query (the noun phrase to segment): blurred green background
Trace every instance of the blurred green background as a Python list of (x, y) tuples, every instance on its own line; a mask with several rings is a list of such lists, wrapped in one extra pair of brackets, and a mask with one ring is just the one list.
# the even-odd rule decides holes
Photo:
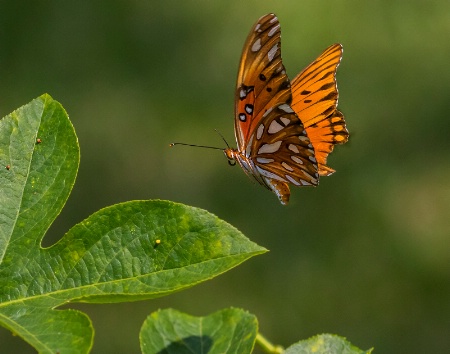
[[(157, 300), (134, 303), (106, 305), (71, 305), (89, 313), (96, 329), (93, 353), (139, 353), (138, 331), (145, 317), (155, 309), (171, 307), (196, 315), (204, 315), (229, 306), (246, 308), (258, 317), (261, 332), (274, 342), (285, 345), (325, 332), (340, 334), (361, 348), (375, 347), (375, 353), (450, 353), (450, 1), (362, 1), (358, 0), (300, 1), (198, 1), (0, 1), (0, 117), (46, 92), (62, 103), (76, 128), (81, 148), (81, 163), (78, 178), (68, 203), (43, 242), (50, 246), (72, 226), (104, 206), (129, 200), (162, 198), (205, 208), (243, 231), (250, 239), (272, 250), (219, 277), (184, 292)], [(235, 81), (242, 45), (254, 21), (267, 12), (275, 12), (281, 20), (284, 62), (291, 79), (330, 44), (340, 42), (344, 47), (344, 57), (338, 71), (339, 107), (344, 112), (351, 137), (347, 145), (337, 147), (328, 162), (338, 173), (323, 179), (319, 188), (293, 188), (290, 205), (284, 208), (273, 194), (248, 179), (239, 167), (231, 168), (220, 151), (180, 147), (169, 149), (168, 144), (173, 141), (219, 146), (224, 144), (213, 129), (219, 129), (234, 146), (233, 119)], [(33, 349), (1, 327), (0, 332), (1, 353), (34, 353)]]

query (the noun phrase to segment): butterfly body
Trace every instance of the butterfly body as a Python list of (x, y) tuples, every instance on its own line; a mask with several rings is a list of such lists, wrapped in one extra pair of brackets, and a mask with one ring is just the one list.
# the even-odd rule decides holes
[[(280, 24), (275, 14), (268, 14), (259, 19), (248, 35), (242, 55), (238, 75), (235, 97), (235, 135), (238, 149), (227, 148), (224, 152), (229, 161), (237, 161), (247, 175), (251, 176), (262, 185), (271, 190), (277, 195), (282, 204), (287, 204), (290, 196), (289, 184), (300, 186), (317, 186), (320, 175), (328, 175), (335, 171), (325, 165), (327, 155), (332, 151), (334, 144), (346, 142), (348, 135), (342, 115), (336, 108), (338, 95), (335, 79), (335, 73), (341, 57), (342, 47), (338, 44), (333, 45), (291, 82), (288, 77), (281, 58)], [(334, 60), (329, 60), (329, 53)]]

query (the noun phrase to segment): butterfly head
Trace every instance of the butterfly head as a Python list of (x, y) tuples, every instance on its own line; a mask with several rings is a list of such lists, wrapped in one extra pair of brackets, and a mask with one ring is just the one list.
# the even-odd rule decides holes
[(228, 161), (228, 163), (231, 167), (232, 166), (236, 165), (237, 155), (237, 151), (229, 147), (223, 150), (223, 151)]

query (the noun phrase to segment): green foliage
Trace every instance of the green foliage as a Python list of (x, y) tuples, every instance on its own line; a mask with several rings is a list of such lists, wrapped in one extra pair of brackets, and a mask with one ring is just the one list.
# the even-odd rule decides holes
[(231, 353), (245, 354), (251, 353), (256, 341), (267, 353), (304, 354), (370, 354), (372, 350), (364, 351), (359, 349), (343, 338), (335, 335), (325, 334), (319, 335), (292, 345), (283, 352), (282, 348), (271, 345), (267, 340), (257, 333), (258, 327), (256, 317), (240, 309), (231, 308), (222, 310), (204, 317), (194, 317), (172, 309), (160, 310), (155, 312), (148, 317), (142, 327), (140, 335), (142, 352), (146, 354), (167, 353), (206, 353), (210, 354)]
[(231, 308), (222, 310), (205, 317), (194, 317), (172, 309), (161, 310), (153, 313), (147, 319), (142, 327), (140, 335), (142, 352), (146, 354), (166, 352), (171, 353), (207, 353), (211, 354), (228, 353), (251, 353), (254, 345), (258, 327), (256, 317), (243, 310)]
[(143, 300), (167, 295), (215, 277), (255, 255), (266, 252), (266, 250), (250, 241), (237, 230), (206, 211), (166, 201), (134, 201), (116, 205), (100, 210), (75, 226), (54, 245), (44, 249), (40, 245), (46, 232), (64, 205), (74, 184), (79, 162), (79, 149), (76, 135), (64, 109), (48, 95), (44, 95), (0, 120), (0, 163), (4, 166), (0, 172), (0, 323), (14, 333), (20, 336), (42, 353), (85, 353), (91, 349), (93, 338), (93, 329), (89, 318), (81, 312), (73, 310), (55, 310), (58, 306), (72, 302), (98, 303)]
[[(63, 207), (74, 185), (79, 163), (79, 149), (74, 129), (60, 104), (47, 95), (43, 95), (9, 115), (0, 121), (0, 163), (4, 166), (0, 173), (0, 323), (21, 337), (42, 353), (88, 353), (92, 346), (94, 331), (90, 320), (83, 312), (72, 310), (56, 310), (58, 306), (72, 302), (106, 303), (150, 299), (170, 294), (212, 278), (232, 268), (253, 256), (267, 251), (248, 239), (233, 227), (204, 210), (166, 201), (133, 201), (115, 205), (100, 210), (72, 228), (53, 247), (41, 248), (41, 242), (46, 232)], [(251, 353), (256, 340), (267, 352), (279, 353), (281, 349), (271, 345), (258, 333), (258, 324), (255, 316), (238, 309), (226, 309), (204, 317), (195, 317), (170, 309), (157, 311), (149, 316), (142, 327), (140, 335), (142, 352), (147, 353), (173, 352), (180, 353)], [(323, 335), (296, 344), (287, 349), (285, 353), (334, 353), (357, 354), (370, 353), (361, 351), (337, 336)]]
[(318, 335), (306, 340), (297, 343), (293, 345), (286, 349), (285, 354), (307, 354), (311, 353), (318, 354), (327, 354), (331, 353), (342, 354), (369, 354), (373, 351), (371, 350), (366, 351), (358, 349), (349, 342), (343, 338), (335, 335), (325, 334), (321, 334), (323, 335)]

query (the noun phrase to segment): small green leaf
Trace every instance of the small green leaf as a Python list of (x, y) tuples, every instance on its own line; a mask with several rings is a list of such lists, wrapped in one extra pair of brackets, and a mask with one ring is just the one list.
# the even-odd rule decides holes
[(236, 353), (243, 354), (252, 352), (258, 328), (256, 317), (243, 310), (231, 308), (222, 310), (204, 317), (196, 317), (185, 314), (172, 309), (160, 310), (150, 315), (143, 324), (140, 334), (142, 352), (146, 354), (159, 353), (206, 353), (211, 354), (218, 353)]
[(46, 94), (0, 120), (0, 163), (10, 168), (0, 168), (0, 323), (24, 339), (42, 353), (87, 353), (92, 346), (93, 330), (90, 320), (85, 314), (74, 310), (55, 310), (58, 306), (72, 302), (85, 302), (98, 303), (142, 300), (168, 295), (217, 276), (255, 255), (267, 252), (263, 248), (250, 241), (235, 228), (204, 210), (166, 201), (134, 201), (116, 205), (100, 210), (72, 228), (58, 243), (45, 249), (41, 247), (41, 240), (64, 205), (74, 184), (79, 162), (79, 149), (75, 132), (62, 106)]
[(336, 335), (326, 334), (321, 334), (323, 335), (318, 335), (303, 341), (301, 341), (287, 348), (284, 354), (370, 354), (372, 351), (372, 349), (365, 351), (358, 348), (354, 346), (344, 338), (340, 337)]

